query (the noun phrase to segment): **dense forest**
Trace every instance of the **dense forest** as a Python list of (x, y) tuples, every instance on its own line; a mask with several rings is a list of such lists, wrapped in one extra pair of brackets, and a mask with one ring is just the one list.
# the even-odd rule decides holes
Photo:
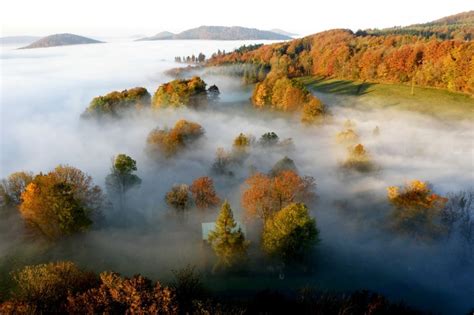
[(443, 40), (432, 37), (426, 37), (406, 34), (400, 35), (374, 35), (363, 33), (354, 33), (349, 30), (340, 29), (323, 32), (303, 38), (275, 44), (262, 46), (252, 50), (240, 50), (222, 55), (216, 55), (208, 61), (208, 65), (219, 65), (243, 63), (271, 66), (272, 70), (278, 72), (291, 78), (311, 75), (342, 79), (358, 80), (370, 82), (400, 83), (448, 89), (448, 90), (474, 94), (474, 69), (472, 65), (474, 56), (474, 45), (472, 41), (455, 39), (451, 40)]

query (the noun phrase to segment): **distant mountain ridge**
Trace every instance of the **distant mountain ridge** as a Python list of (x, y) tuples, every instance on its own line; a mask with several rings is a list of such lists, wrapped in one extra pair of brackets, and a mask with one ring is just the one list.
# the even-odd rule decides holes
[(62, 34), (55, 34), (44, 37), (34, 42), (27, 46), (19, 48), (24, 49), (43, 48), (61, 46), (72, 45), (87, 44), (102, 43), (104, 42), (77, 35), (68, 33), (64, 33)]
[(190, 29), (177, 34), (175, 34), (168, 32), (162, 32), (150, 37), (139, 39), (140, 41), (147, 40), (162, 40), (166, 39), (181, 40), (190, 40), (194, 39), (201, 40), (288, 40), (292, 37), (274, 32), (236, 26), (229, 27), (221, 26), (201, 26), (196, 28)]

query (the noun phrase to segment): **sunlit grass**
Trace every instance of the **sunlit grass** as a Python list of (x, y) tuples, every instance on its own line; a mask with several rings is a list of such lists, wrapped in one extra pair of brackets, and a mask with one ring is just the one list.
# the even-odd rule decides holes
[(303, 77), (298, 79), (311, 90), (322, 93), (329, 93), (344, 96), (353, 96), (361, 99), (363, 104), (376, 108), (392, 108), (419, 112), (434, 115), (440, 118), (449, 118), (474, 119), (474, 97), (460, 93), (456, 93), (441, 89), (419, 87), (415, 87), (412, 94), (412, 89), (410, 85), (392, 84), (380, 84), (357, 81), (329, 79), (324, 79), (316, 77)]

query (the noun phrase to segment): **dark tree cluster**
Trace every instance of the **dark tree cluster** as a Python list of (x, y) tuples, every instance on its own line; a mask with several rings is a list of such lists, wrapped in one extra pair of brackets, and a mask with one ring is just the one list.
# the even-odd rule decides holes
[(326, 293), (317, 291), (311, 288), (305, 288), (298, 291), (284, 292), (265, 290), (235, 299), (224, 296), (213, 296), (204, 286), (199, 274), (191, 267), (173, 271), (175, 279), (168, 285), (164, 285), (159, 281), (153, 281), (139, 274), (129, 278), (113, 272), (103, 272), (98, 275), (81, 269), (71, 262), (57, 262), (41, 265), (28, 266), (14, 274), (16, 288), (10, 299), (0, 304), (0, 313), (5, 315), (50, 314), (154, 314), (170, 315), (201, 314), (312, 314), (339, 315), (350, 310), (350, 314), (358, 315), (375, 314), (424, 314), (399, 303), (392, 303), (382, 295), (366, 291), (358, 291), (344, 294)]

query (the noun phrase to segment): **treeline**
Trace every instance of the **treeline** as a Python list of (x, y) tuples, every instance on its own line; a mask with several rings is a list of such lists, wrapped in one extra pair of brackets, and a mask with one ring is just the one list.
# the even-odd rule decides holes
[(202, 53), (200, 52), (197, 57), (194, 54), (190, 56), (177, 56), (174, 58), (175, 62), (181, 63), (196, 64), (202, 63), (206, 61), (206, 56)]
[(457, 40), (443, 40), (406, 35), (375, 36), (364, 34), (358, 36), (349, 30), (339, 29), (319, 33), (311, 36), (282, 43), (261, 46), (255, 50), (242, 52), (236, 51), (211, 58), (208, 62), (209, 65), (218, 65), (240, 63), (248, 63), (269, 66), (283, 75), (290, 77), (298, 77), (310, 75), (344, 79), (391, 83), (404, 83), (423, 86), (442, 88), (465, 93), (474, 93), (474, 66), (473, 68), (474, 43)]
[(240, 297), (239, 299), (213, 295), (203, 283), (200, 275), (191, 267), (173, 271), (174, 278), (168, 285), (139, 275), (127, 278), (113, 272), (103, 272), (98, 275), (94, 273), (80, 268), (73, 263), (68, 261), (28, 266), (14, 273), (15, 288), (9, 300), (0, 304), (0, 314), (164, 314), (168, 315), (181, 314), (342, 314), (350, 309), (350, 314), (358, 315), (369, 314), (422, 314), (421, 312), (408, 307), (401, 303), (392, 303), (382, 295), (366, 291), (358, 291), (346, 294), (340, 294), (321, 292), (311, 288), (306, 288), (288, 293), (267, 290)]
[(412, 25), (404, 27), (395, 27), (383, 29), (371, 29), (364, 31), (358, 31), (357, 34), (384, 35), (408, 35), (419, 36), (427, 38), (434, 37), (444, 40), (452, 39), (470, 41), (474, 39), (474, 11), (469, 11), (446, 17), (432, 22)]
[(81, 116), (83, 118), (101, 118), (105, 117), (120, 118), (128, 111), (133, 110), (141, 110), (145, 108), (151, 108), (156, 109), (169, 106), (174, 107), (185, 106), (198, 107), (205, 106), (218, 99), (220, 93), (217, 86), (213, 85), (206, 89), (207, 85), (200, 77), (195, 76), (190, 79), (174, 80), (160, 85), (152, 97), (148, 91), (142, 87), (138, 87), (127, 90), (111, 92), (103, 96), (94, 97), (85, 111)]

